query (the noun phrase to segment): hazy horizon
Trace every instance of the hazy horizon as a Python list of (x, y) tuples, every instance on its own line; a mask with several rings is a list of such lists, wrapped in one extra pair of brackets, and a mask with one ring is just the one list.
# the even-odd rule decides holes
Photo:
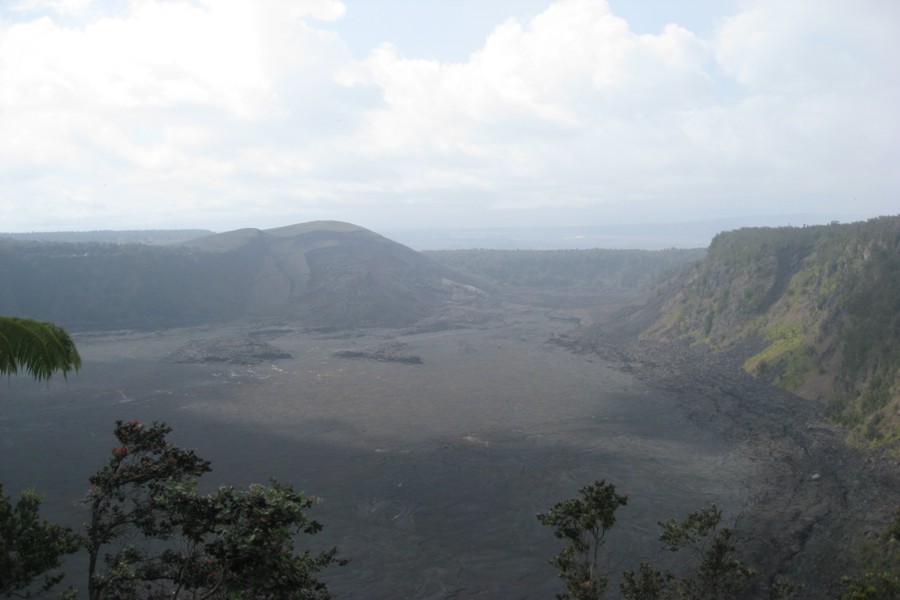
[[(845, 215), (843, 220), (820, 215), (795, 214), (791, 215), (761, 215), (671, 223), (588, 224), (576, 226), (475, 227), (463, 228), (446, 227), (385, 229), (374, 232), (419, 251), (436, 250), (481, 249), (514, 250), (620, 249), (659, 250), (673, 248), (706, 248), (716, 234), (746, 227), (795, 227), (819, 225), (837, 221), (846, 223), (865, 220), (865, 218)], [(0, 237), (41, 241), (53, 237), (54, 241), (112, 241), (115, 233), (138, 233), (147, 231), (197, 233), (201, 235), (224, 233), (207, 229), (164, 229), (158, 230), (133, 229), (121, 230), (0, 232)], [(175, 241), (190, 239), (189, 235), (176, 237)], [(161, 239), (150, 243), (167, 243)], [(128, 238), (131, 241), (148, 241)], [(294, 225), (285, 223), (278, 226)]]

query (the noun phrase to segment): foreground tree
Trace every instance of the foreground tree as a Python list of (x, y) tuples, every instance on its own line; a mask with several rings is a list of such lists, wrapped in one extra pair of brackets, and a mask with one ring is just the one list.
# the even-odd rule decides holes
[(63, 329), (55, 324), (36, 320), (13, 317), (0, 316), (0, 374), (9, 375), (17, 374), (21, 368), (38, 380), (48, 380), (57, 370), (65, 376), (70, 372), (78, 370), (82, 363), (76, 347), (69, 334)]
[[(60, 567), (60, 556), (74, 552), (79, 548), (79, 537), (69, 528), (61, 527), (39, 518), (41, 498), (34, 490), (25, 490), (15, 505), (0, 485), (0, 597), (30, 597), (35, 593), (47, 594), (63, 577), (62, 573), (45, 574)], [(67, 332), (54, 324), (28, 319), (0, 316), (0, 374), (12, 375), (23, 369), (37, 380), (49, 380), (53, 373), (60, 371), (65, 375), (80, 368), (81, 360), (74, 343)], [(43, 580), (39, 583), (34, 582), (43, 574)], [(72, 589), (62, 595), (75, 594)]]
[(623, 574), (623, 581), (620, 587), (623, 597), (627, 600), (722, 600), (736, 598), (755, 574), (754, 570), (743, 565), (735, 556), (734, 532), (728, 527), (719, 527), (722, 517), (722, 511), (713, 506), (693, 513), (682, 521), (671, 520), (660, 524), (663, 529), (660, 539), (670, 552), (687, 552), (696, 567), (681, 577), (654, 569), (650, 564), (642, 563), (638, 573), (627, 571)]
[(855, 576), (842, 578), (841, 585), (845, 588), (840, 600), (892, 600), (900, 597), (900, 509), (898, 509), (893, 520), (878, 537), (867, 542), (860, 550), (857, 560), (861, 567), (861, 572)]
[(605, 533), (615, 524), (615, 513), (618, 508), (627, 504), (627, 496), (617, 495), (614, 484), (608, 484), (602, 479), (580, 490), (581, 498), (569, 499), (555, 504), (547, 514), (537, 513), (537, 519), (543, 524), (555, 528), (554, 535), (567, 543), (562, 550), (550, 559), (550, 563), (559, 569), (559, 576), (564, 583), (567, 592), (556, 595), (558, 599), (596, 600), (604, 596), (608, 583), (608, 577), (598, 573), (598, 552), (604, 541)]
[[(35, 593), (43, 597), (63, 579), (64, 573), (47, 573), (60, 567), (60, 557), (77, 551), (81, 546), (81, 539), (72, 530), (40, 519), (39, 514), (41, 499), (34, 490), (25, 490), (14, 505), (0, 485), (0, 597), (31, 598)], [(66, 598), (74, 595), (74, 589), (63, 594)], [(42, 580), (35, 582), (42, 575)]]
[(294, 538), (297, 533), (315, 534), (322, 526), (305, 514), (317, 500), (293, 491), (291, 487), (272, 482), (243, 489), (223, 487), (206, 496), (197, 492), (197, 479), (210, 470), (208, 462), (165, 441), (170, 428), (160, 423), (145, 425), (136, 421), (118, 422), (115, 432), (121, 446), (114, 448), (106, 466), (90, 478), (91, 523), (88, 527), (89, 573), (89, 596), (91, 600), (161, 598), (322, 599), (330, 597), (326, 586), (315, 578), (319, 571), (333, 563), (343, 564), (333, 549), (316, 554), (294, 552)]

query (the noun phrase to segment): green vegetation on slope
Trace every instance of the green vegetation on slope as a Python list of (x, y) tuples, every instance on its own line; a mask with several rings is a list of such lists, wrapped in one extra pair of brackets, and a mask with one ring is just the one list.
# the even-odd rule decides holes
[(801, 396), (826, 402), (830, 418), (850, 428), (853, 440), (866, 443), (888, 443), (900, 439), (900, 217), (883, 217), (859, 223), (797, 228), (753, 228), (719, 234), (711, 244), (706, 261), (697, 266), (681, 290), (663, 308), (662, 317), (645, 335), (652, 338), (684, 337), (720, 350), (744, 343), (753, 348), (744, 366), (748, 372)]

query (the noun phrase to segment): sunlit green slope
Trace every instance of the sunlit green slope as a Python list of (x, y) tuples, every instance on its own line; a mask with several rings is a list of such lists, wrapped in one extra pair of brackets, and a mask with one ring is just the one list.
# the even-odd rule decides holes
[(719, 234), (711, 244), (706, 260), (695, 267), (679, 292), (664, 305), (660, 320), (643, 334), (651, 339), (686, 338), (719, 350), (740, 344), (748, 358), (743, 366), (748, 372), (807, 398), (824, 401), (832, 418), (849, 427), (854, 441), (878, 444), (900, 440), (900, 233), (900, 217), (881, 217), (867, 222), (796, 228), (752, 228)]

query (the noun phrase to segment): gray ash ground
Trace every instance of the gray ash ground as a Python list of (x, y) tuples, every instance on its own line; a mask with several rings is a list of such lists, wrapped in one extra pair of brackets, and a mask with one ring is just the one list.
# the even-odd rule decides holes
[(572, 332), (554, 340), (564, 348), (603, 357), (622, 371), (632, 373), (653, 387), (671, 392), (692, 421), (729, 444), (742, 447), (751, 460), (761, 466), (751, 484), (755, 492), (735, 527), (742, 536), (743, 557), (761, 572), (756, 589), (747, 597), (765, 597), (767, 584), (786, 577), (804, 585), (800, 598), (836, 597), (836, 581), (859, 567), (852, 562), (853, 551), (867, 539), (879, 534), (894, 517), (900, 503), (900, 460), (887, 448), (865, 451), (846, 445), (845, 432), (825, 419), (823, 406), (756, 380), (742, 370), (741, 363), (759, 349), (736, 347), (727, 352), (711, 352), (707, 347), (676, 343), (662, 345), (614, 334), (605, 337), (596, 326), (588, 332)]
[[(300, 539), (300, 546), (320, 550), (335, 544), (352, 563), (322, 575), (339, 598), (549, 598), (561, 589), (548, 557), (559, 548), (556, 539), (533, 517), (598, 478), (610, 481), (630, 497), (607, 541), (604, 563), (611, 573), (637, 568), (639, 562), (672, 560), (659, 547), (657, 522), (716, 503), (753, 538), (755, 554), (772, 545), (787, 564), (803, 569), (827, 568), (807, 558), (847, 506), (861, 501), (849, 476), (867, 480), (866, 461), (836, 445), (837, 434), (822, 424), (815, 406), (781, 405), (775, 395), (722, 382), (715, 368), (699, 379), (684, 365), (654, 355), (659, 349), (593, 348), (594, 352), (576, 352), (547, 341), (564, 335), (572, 323), (542, 309), (508, 305), (469, 326), (311, 332), (287, 322), (149, 332), (111, 332), (77, 336), (85, 366), (80, 374), (45, 385), (15, 377), (5, 388), (0, 423), (0, 480), (11, 494), (33, 485), (45, 495), (48, 516), (78, 527), (88, 516), (82, 501), (89, 475), (103, 465), (114, 442), (112, 432), (115, 419), (161, 420), (173, 426), (172, 440), (213, 462), (205, 486), (262, 482), (271, 476), (323, 499), (312, 515), (326, 526), (321, 535)], [(166, 357), (192, 340), (244, 339), (248, 336), (278, 348), (292, 357), (255, 364), (174, 363)], [(335, 352), (369, 353), (380, 348), (402, 349), (402, 355), (421, 357), (421, 364), (339, 358)], [(70, 562), (73, 582), (84, 590), (82, 557)]]

